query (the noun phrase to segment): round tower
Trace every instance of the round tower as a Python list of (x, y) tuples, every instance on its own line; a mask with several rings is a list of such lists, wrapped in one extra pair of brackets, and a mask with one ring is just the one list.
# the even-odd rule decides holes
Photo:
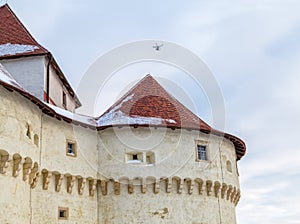
[(237, 162), (245, 153), (245, 145), (243, 141), (236, 137), (213, 129), (165, 91), (152, 76), (148, 75), (130, 90), (98, 119), (99, 125), (98, 131), (99, 171), (101, 178), (100, 189), (98, 193), (99, 204), (98, 209), (100, 223), (221, 223), (236, 223), (235, 207), (240, 197)]

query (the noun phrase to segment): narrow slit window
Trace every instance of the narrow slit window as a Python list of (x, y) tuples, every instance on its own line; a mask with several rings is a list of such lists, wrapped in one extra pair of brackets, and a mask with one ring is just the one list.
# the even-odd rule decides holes
[(66, 94), (63, 90), (62, 95), (62, 103), (64, 108), (66, 109), (67, 105), (67, 101)]
[(206, 146), (204, 145), (198, 145), (197, 148), (198, 160), (207, 160), (207, 155)]

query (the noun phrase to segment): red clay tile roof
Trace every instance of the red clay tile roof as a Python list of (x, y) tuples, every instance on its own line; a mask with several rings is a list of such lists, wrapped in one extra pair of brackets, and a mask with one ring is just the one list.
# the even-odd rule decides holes
[(75, 100), (77, 107), (81, 105), (80, 101), (66, 78), (55, 60), (50, 52), (38, 43), (33, 37), (7, 4), (0, 7), (0, 60), (3, 59), (17, 58), (19, 57), (41, 55), (47, 55), (52, 58), (51, 62), (56, 71), (58, 76), (71, 95)]
[(212, 128), (167, 92), (151, 75), (148, 75), (144, 78), (133, 87), (122, 97), (97, 119), (100, 130), (106, 127), (126, 125), (139, 126), (162, 126), (172, 128), (180, 128), (196, 130), (206, 133), (211, 133), (217, 135), (223, 136), (233, 142), (235, 146), (237, 154), (237, 159), (240, 159), (245, 153), (246, 147), (244, 142), (238, 138), (229, 134), (218, 131)]
[(18, 46), (20, 45), (31, 46), (35, 48), (33, 50), (12, 54), (0, 55), (0, 59), (13, 57), (20, 56), (25, 56), (34, 55), (47, 54), (48, 50), (41, 46), (31, 35), (7, 4), (0, 7), (0, 45), (11, 44)]

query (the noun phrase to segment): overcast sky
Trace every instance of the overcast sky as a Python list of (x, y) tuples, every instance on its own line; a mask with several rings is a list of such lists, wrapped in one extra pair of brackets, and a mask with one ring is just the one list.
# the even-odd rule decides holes
[[(226, 107), (226, 131), (242, 138), (247, 144), (247, 155), (238, 163), (240, 174), (242, 197), (237, 207), (238, 223), (245, 224), (261, 223), (266, 224), (300, 224), (300, 195), (298, 191), (300, 184), (300, 89), (300, 1), (283, 0), (205, 1), (147, 1), (45, 0), (29, 0), (25, 1), (9, 0), (8, 2), (17, 15), (38, 41), (52, 53), (75, 89), (89, 65), (101, 55), (117, 46), (133, 41), (147, 39), (159, 39), (174, 42), (194, 52), (209, 66), (222, 89)], [(106, 108), (120, 93), (117, 89), (124, 89), (129, 83), (144, 76), (145, 71), (152, 73), (163, 73), (164, 69), (156, 65), (146, 64), (146, 69), (136, 68), (137, 72), (129, 79), (118, 79), (121, 85), (107, 90), (103, 104)], [(197, 114), (210, 123), (211, 118), (207, 113), (208, 102), (201, 102), (190, 86), (182, 83), (184, 92), (195, 102)], [(0, 5), (6, 1), (0, 0)], [(166, 69), (169, 73), (172, 69)]]

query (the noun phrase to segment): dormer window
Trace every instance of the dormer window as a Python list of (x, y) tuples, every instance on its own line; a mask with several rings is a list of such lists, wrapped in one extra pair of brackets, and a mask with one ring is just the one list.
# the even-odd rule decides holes
[(62, 95), (62, 104), (65, 109), (67, 108), (67, 99), (66, 94), (63, 90)]

